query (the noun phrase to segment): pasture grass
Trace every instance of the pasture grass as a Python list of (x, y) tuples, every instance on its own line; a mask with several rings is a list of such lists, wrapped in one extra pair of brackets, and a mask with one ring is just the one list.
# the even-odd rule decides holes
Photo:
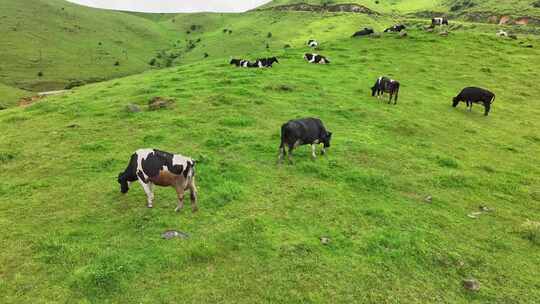
[[(316, 30), (322, 37), (321, 53), (333, 60), (331, 65), (309, 65), (300, 58), (306, 49), (295, 43), (292, 48), (275, 50), (281, 62), (271, 69), (240, 69), (229, 66), (225, 56), (78, 88), (66, 95), (49, 97), (26, 108), (12, 108), (0, 112), (0, 244), (0, 302), (5, 303), (263, 303), (534, 303), (540, 296), (538, 226), (523, 223), (539, 221), (540, 111), (536, 105), (539, 50), (522, 47), (517, 41), (502, 40), (478, 30), (453, 31), (448, 38), (411, 29), (406, 40), (388, 34), (379, 39), (349, 39), (345, 34), (349, 25), (367, 20), (345, 15), (318, 19), (320, 27), (337, 29), (335, 33)], [(172, 188), (156, 188), (155, 209), (146, 209), (144, 191), (135, 183), (127, 195), (121, 195), (115, 179), (137, 148), (154, 147), (199, 159), (197, 170), (200, 211), (193, 215), (188, 208), (175, 214), (176, 196)], [(290, 119), (309, 116), (320, 117), (335, 135), (327, 155), (311, 161), (308, 146), (295, 151), (294, 164), (276, 165), (280, 125)], [(469, 114), (464, 105), (452, 109), (451, 100), (463, 86), (483, 86), (498, 94), (491, 115), (486, 118), (478, 105)], [(397, 107), (371, 97), (369, 88), (381, 73), (402, 81)], [(146, 104), (156, 95), (176, 100), (176, 107), (148, 112)], [(187, 240), (162, 240), (159, 235), (170, 228), (189, 233)], [(471, 276), (482, 282), (480, 292), (472, 293), (462, 288), (462, 280)], [(482, 204), (494, 210), (475, 219), (466, 216)], [(139, 104), (145, 111), (127, 114), (124, 107), (130, 103)], [(267, 51), (253, 51), (250, 55), (266, 55)], [(330, 238), (328, 245), (321, 244), (320, 237)], [(282, 33), (273, 29), (273, 39)]]

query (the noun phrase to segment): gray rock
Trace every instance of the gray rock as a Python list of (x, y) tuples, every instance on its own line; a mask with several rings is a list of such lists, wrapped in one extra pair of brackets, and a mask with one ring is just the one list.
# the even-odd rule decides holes
[(399, 34), (399, 37), (403, 38), (408, 36), (408, 33), (406, 31), (402, 30)]
[(427, 203), (432, 203), (432, 197), (433, 196), (429, 195), (425, 197), (424, 201)]
[(163, 239), (167, 239), (167, 240), (175, 238), (187, 239), (190, 236), (186, 233), (174, 230), (169, 230), (167, 231), (166, 231), (161, 235)]
[(320, 240), (321, 244), (326, 245), (327, 245), (332, 241), (329, 238), (325, 237), (321, 237)]
[(137, 105), (133, 104), (129, 104), (125, 106), (127, 107), (125, 108), (127, 112), (132, 113), (136, 113), (141, 112), (141, 108)]
[(441, 32), (439, 34), (440, 36), (444, 36), (445, 37), (449, 35), (450, 34), (446, 31)]
[(480, 284), (478, 280), (474, 279), (465, 279), (467, 280), (463, 280), (463, 287), (468, 290), (477, 292), (480, 288)]

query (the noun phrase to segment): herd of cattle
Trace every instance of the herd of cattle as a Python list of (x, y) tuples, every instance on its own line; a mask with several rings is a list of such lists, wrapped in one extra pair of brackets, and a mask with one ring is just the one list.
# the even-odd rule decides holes
[[(147, 196), (147, 206), (152, 209), (154, 200), (153, 185), (175, 187), (178, 198), (178, 205), (175, 211), (180, 211), (184, 205), (184, 194), (186, 190), (190, 191), (192, 211), (197, 212), (197, 191), (195, 183), (195, 160), (178, 154), (174, 154), (154, 149), (140, 149), (133, 154), (126, 169), (118, 175), (118, 181), (122, 193), (127, 193), (132, 182), (139, 181)], [(305, 118), (289, 121), (281, 126), (281, 137), (278, 162), (281, 163), (284, 157), (288, 154), (288, 160), (292, 163), (292, 151), (300, 145), (311, 145), (312, 157), (316, 159), (316, 147), (322, 144), (321, 154), (325, 154), (330, 145), (332, 137), (332, 132), (328, 131), (321, 120), (317, 118)], [(485, 89), (474, 87), (466, 87), (453, 100), (452, 106), (456, 107), (460, 102), (465, 102), (470, 112), (474, 103), (482, 104), (485, 109), (485, 116), (487, 116), (495, 99), (495, 94)], [(400, 86), (399, 81), (382, 76), (377, 78), (375, 83), (371, 89), (373, 97), (381, 98), (386, 92), (389, 96), (389, 105), (394, 99), (394, 106), (397, 102)], [(244, 68), (270, 68), (275, 63), (280, 63), (276, 57), (260, 58), (253, 62), (242, 59), (231, 59), (230, 64)], [(308, 63), (323, 64), (331, 63), (326, 57), (317, 54), (305, 53), (304, 58)], [(443, 25), (448, 25), (448, 20), (444, 18), (432, 18), (432, 26)], [(399, 32), (405, 29), (405, 25), (398, 24), (386, 29), (385, 32)], [(355, 33), (353, 37), (369, 35), (375, 32), (369, 28), (365, 28)], [(309, 40), (306, 45), (314, 49), (320, 44), (314, 40)]]

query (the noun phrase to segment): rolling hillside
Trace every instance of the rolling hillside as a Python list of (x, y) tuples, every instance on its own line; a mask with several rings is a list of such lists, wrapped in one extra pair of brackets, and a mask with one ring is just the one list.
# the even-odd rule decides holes
[[(367, 24), (379, 29), (392, 22), (389, 18), (350, 14), (254, 12), (238, 16), (202, 14), (159, 21), (160, 32), (184, 31), (197, 46), (182, 55), (184, 65), (77, 88), (68, 94), (47, 98), (31, 106), (0, 111), (0, 173), (0, 207), (0, 303), (488, 303), (534, 303), (540, 296), (540, 278), (536, 267), (540, 264), (540, 167), (540, 111), (537, 105), (540, 49), (524, 47), (523, 43), (539, 45), (535, 35), (515, 40), (498, 39), (492, 34), (500, 27), (465, 23), (447, 37), (410, 27), (407, 39), (388, 34), (378, 39), (350, 39), (351, 30)], [(143, 190), (135, 184), (127, 195), (121, 195), (116, 179), (133, 151), (142, 147), (154, 147), (195, 157), (199, 161), (197, 171), (201, 211), (174, 213), (175, 195), (173, 188), (156, 188), (155, 209), (146, 209)], [(280, 125), (291, 118), (319, 116), (335, 135), (328, 155), (311, 161), (308, 147), (297, 149), (294, 165), (276, 165)], [(452, 109), (450, 100), (462, 87), (472, 85), (487, 87), (498, 95), (491, 115), (485, 118), (479, 105), (469, 113), (463, 105)], [(395, 107), (371, 97), (369, 88), (381, 73), (402, 81), (399, 104)], [(255, 57), (276, 54), (281, 62), (271, 69), (237, 69), (227, 64), (229, 56)], [(333, 60), (331, 65), (309, 65), (302, 60), (305, 39), (314, 36), (322, 43), (319, 52)], [(148, 112), (146, 102), (157, 96), (175, 99), (175, 108)], [(189, 239), (165, 241), (159, 235), (169, 228), (189, 233)], [(477, 293), (462, 288), (463, 279), (476, 278), (482, 286)], [(132, 102), (144, 111), (130, 114), (124, 108)], [(80, 74), (91, 75), (95, 72), (81, 67)]]
[[(466, 16), (470, 18), (476, 14), (485, 15), (497, 15), (495, 16), (509, 15), (515, 17), (528, 17), (540, 18), (540, 6), (537, 1), (533, 0), (432, 0), (349, 0), (275, 0), (263, 6), (265, 8), (291, 4), (304, 3), (319, 5), (330, 5), (344, 3), (354, 3), (363, 5), (378, 12), (389, 13), (407, 14), (425, 11), (431, 12), (446, 13), (455, 16)], [(486, 18), (483, 22), (488, 22)]]

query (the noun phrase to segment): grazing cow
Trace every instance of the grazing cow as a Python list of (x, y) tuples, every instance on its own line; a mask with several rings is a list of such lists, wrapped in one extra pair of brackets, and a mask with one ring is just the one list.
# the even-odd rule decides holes
[(437, 18), (432, 18), (432, 22), (431, 26), (433, 27), (443, 25), (448, 25), (448, 19), (445, 17), (435, 17)]
[(330, 62), (327, 58), (321, 55), (315, 54), (306, 53), (304, 56), (304, 59), (308, 61), (309, 63), (322, 64), (329, 64)]
[(364, 30), (358, 31), (351, 36), (353, 37), (358, 37), (370, 35), (374, 33), (374, 30), (366, 27), (366, 28), (362, 29)]
[(230, 64), (239, 67), (241, 66), (242, 61), (245, 61), (241, 59), (231, 59)]
[(281, 130), (281, 138), (279, 160), (277, 161), (281, 162), (286, 154), (286, 147), (288, 147), (288, 156), (289, 162), (292, 162), (292, 152), (297, 146), (310, 144), (312, 148), (312, 157), (316, 159), (316, 145), (322, 143), (323, 147), (321, 151), (322, 155), (326, 152), (326, 148), (329, 148), (332, 135), (332, 133), (326, 130), (321, 120), (316, 118), (303, 118), (305, 119), (292, 120), (282, 125)]
[(271, 68), (274, 62), (275, 63), (279, 63), (277, 57), (271, 57), (269, 58), (263, 58), (257, 59), (256, 64), (257, 67), (261, 68), (265, 67), (267, 68)]
[(388, 103), (391, 103), (393, 96), (394, 98), (394, 105), (397, 104), (398, 94), (399, 94), (400, 84), (398, 81), (391, 79), (387, 77), (381, 76), (376, 81), (373, 87), (371, 88), (372, 92), (372, 96), (376, 96), (379, 98), (385, 94), (383, 93), (389, 93), (390, 97)]
[(184, 202), (184, 194), (185, 190), (190, 189), (192, 212), (198, 211), (197, 200), (197, 191), (195, 183), (195, 161), (191, 159), (178, 154), (173, 154), (155, 149), (139, 149), (132, 155), (129, 163), (125, 171), (120, 173), (118, 177), (118, 182), (121, 187), (121, 193), (127, 193), (131, 183), (138, 180), (147, 195), (147, 207), (152, 209), (154, 196), (153, 189), (153, 185), (166, 186), (172, 186), (176, 189), (178, 200), (177, 212), (183, 208)]
[(385, 34), (387, 32), (400, 32), (405, 29), (406, 29), (406, 26), (402, 24), (398, 24), (384, 30)]
[(310, 48), (314, 48), (318, 47), (319, 43), (315, 40), (312, 39), (308, 41), (307, 44)]
[(485, 111), (485, 116), (488, 116), (489, 112), (490, 112), (491, 106), (495, 99), (495, 94), (487, 90), (481, 88), (475, 87), (467, 87), (462, 90), (457, 96), (453, 98), (453, 107), (457, 107), (460, 102), (466, 102), (470, 112), (472, 108), (473, 103), (480, 103), (484, 105)]

